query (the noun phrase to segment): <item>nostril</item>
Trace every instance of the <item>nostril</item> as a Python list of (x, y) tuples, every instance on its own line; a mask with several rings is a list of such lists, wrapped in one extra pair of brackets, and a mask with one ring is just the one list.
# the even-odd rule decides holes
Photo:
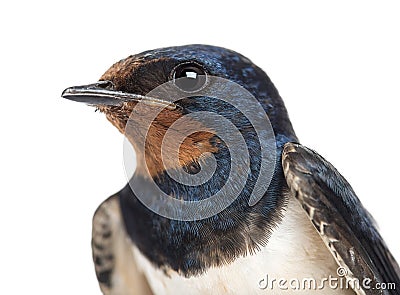
[(104, 89), (113, 90), (115, 89), (115, 86), (113, 82), (111, 81), (98, 81), (100, 82), (96, 83), (96, 87)]

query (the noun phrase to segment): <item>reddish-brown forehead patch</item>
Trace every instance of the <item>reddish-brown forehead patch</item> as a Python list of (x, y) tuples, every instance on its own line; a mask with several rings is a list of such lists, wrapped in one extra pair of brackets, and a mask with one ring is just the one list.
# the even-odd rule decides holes
[[(149, 81), (146, 81), (146, 78), (140, 79), (142, 76), (137, 73), (140, 70), (144, 71), (149, 77), (153, 77), (162, 76), (162, 79), (156, 79), (162, 81), (155, 81), (153, 82), (168, 82), (163, 79), (168, 73), (163, 73), (165, 69), (162, 64), (168, 59), (162, 58), (147, 60), (146, 59), (134, 56), (127, 57), (129, 58), (121, 60), (113, 65), (101, 76), (100, 80), (105, 80), (112, 81), (116, 87), (117, 90), (121, 89), (125, 89), (128, 87), (128, 83), (136, 82), (138, 85), (129, 85), (133, 87), (141, 85), (138, 84), (148, 84)], [(152, 88), (147, 90), (150, 91), (159, 85), (155, 83)], [(132, 81), (132, 78), (135, 77), (135, 73), (137, 77), (137, 81)], [(136, 93), (139, 94), (144, 94), (142, 93)]]
[(145, 62), (141, 59), (135, 59), (133, 55), (127, 58), (119, 61), (113, 65), (101, 76), (100, 80), (105, 80), (112, 81), (118, 89), (119, 88), (120, 88), (122, 84), (126, 82), (126, 77), (132, 73), (135, 69), (144, 63)]

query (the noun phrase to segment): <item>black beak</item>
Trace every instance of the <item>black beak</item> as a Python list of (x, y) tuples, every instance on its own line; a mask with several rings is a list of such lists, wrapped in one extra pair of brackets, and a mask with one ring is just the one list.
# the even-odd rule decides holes
[(172, 102), (171, 102), (157, 98), (134, 94), (113, 90), (113, 86), (112, 82), (108, 81), (99, 81), (99, 82), (92, 84), (80, 86), (76, 86), (70, 87), (64, 90), (61, 95), (62, 97), (73, 101), (85, 103), (89, 105), (96, 106), (102, 105), (103, 106), (122, 106), (126, 102), (142, 102), (151, 105), (158, 106), (162, 106), (169, 109), (174, 109), (178, 106)]

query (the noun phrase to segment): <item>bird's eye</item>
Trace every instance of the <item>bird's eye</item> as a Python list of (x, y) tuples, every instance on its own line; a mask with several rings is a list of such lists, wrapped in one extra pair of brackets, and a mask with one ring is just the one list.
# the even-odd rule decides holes
[(203, 67), (199, 64), (191, 62), (181, 64), (174, 68), (172, 75), (173, 81), (176, 86), (182, 90), (186, 92), (195, 92), (203, 88), (207, 81), (207, 76), (206, 72)]

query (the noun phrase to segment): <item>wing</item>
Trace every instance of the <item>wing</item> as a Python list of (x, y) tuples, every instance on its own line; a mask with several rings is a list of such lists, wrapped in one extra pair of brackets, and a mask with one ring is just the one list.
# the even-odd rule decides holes
[(152, 294), (150, 288), (146, 279), (137, 266), (132, 251), (132, 243), (126, 234), (121, 215), (118, 195), (115, 195), (103, 202), (96, 211), (93, 218), (92, 241), (92, 251), (96, 274), (103, 294), (110, 295)]
[[(350, 185), (331, 164), (315, 152), (299, 144), (287, 143), (284, 148), (282, 156), (283, 169), (287, 183), (293, 195), (298, 199), (314, 226), (329, 249), (340, 267), (344, 272), (348, 280), (358, 279), (361, 285), (359, 290), (354, 289), (357, 294), (400, 294), (400, 269), (381, 237), (370, 215), (362, 205)], [(363, 279), (371, 289), (362, 286)], [(396, 286), (398, 290), (388, 290)], [(387, 290), (377, 290), (379, 288)]]

